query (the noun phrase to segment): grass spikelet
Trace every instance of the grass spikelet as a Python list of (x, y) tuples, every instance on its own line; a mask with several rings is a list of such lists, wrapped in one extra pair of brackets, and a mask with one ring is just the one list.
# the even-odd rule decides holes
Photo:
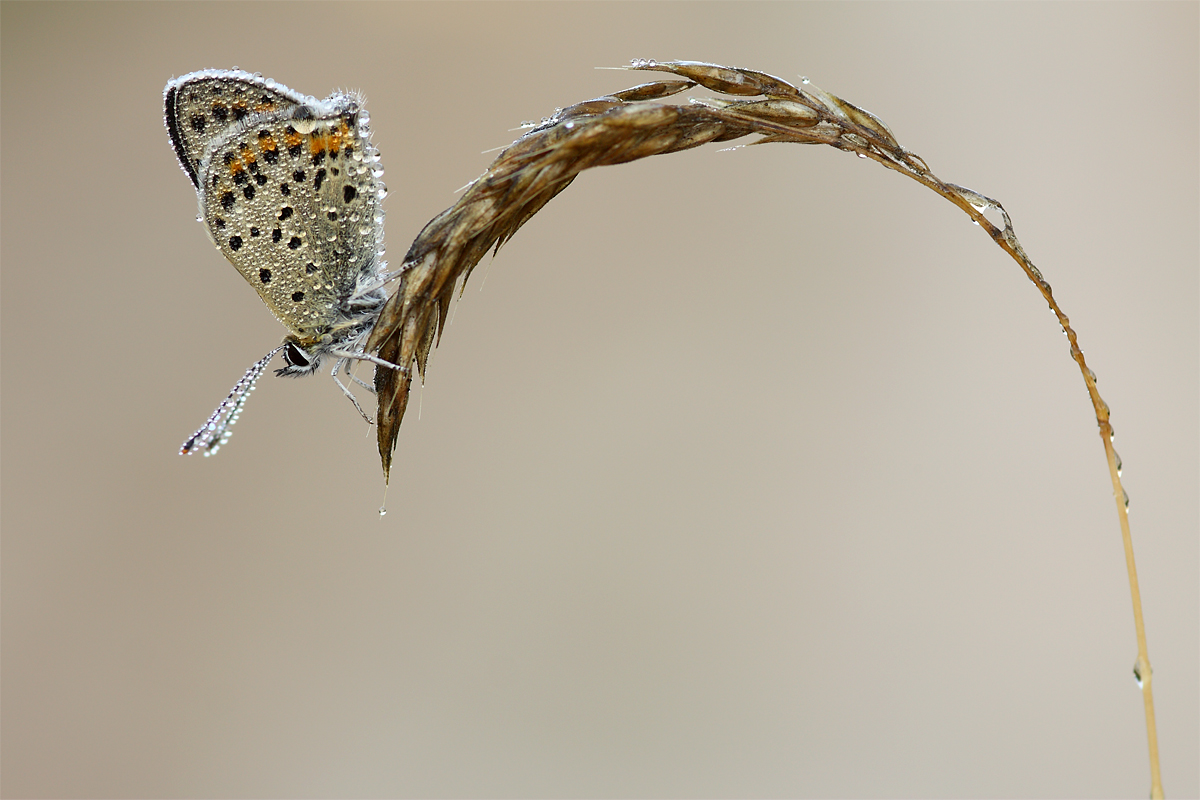
[[(425, 371), (429, 352), (439, 337), (456, 287), (463, 287), (473, 268), (489, 250), (496, 250), (585, 169), (618, 164), (757, 134), (754, 144), (786, 142), (827, 145), (871, 159), (926, 186), (960, 208), (1021, 267), (1056, 316), (1069, 341), (1071, 355), (1080, 370), (1094, 410), (1109, 469), (1124, 546), (1133, 605), (1138, 651), (1135, 671), (1142, 688), (1148, 736), (1153, 797), (1162, 797), (1150, 669), (1127, 511), (1128, 498), (1120, 482), (1120, 460), (1114, 449), (1110, 410), (1100, 395), (1068, 317), (1060, 308), (1047, 281), (1022, 248), (1006, 211), (998, 201), (936, 177), (922, 159), (901, 146), (890, 129), (877, 116), (805, 81), (798, 86), (761, 72), (698, 62), (660, 62), (636, 60), (630, 70), (671, 73), (674, 79), (654, 81), (562, 109), (507, 147), (452, 207), (430, 221), (412, 244), (403, 261), (397, 285), (372, 333), (366, 349), (390, 363)], [(411, 386), (409, 374), (377, 367), (374, 384), (378, 395), (378, 446), (386, 481)], [(694, 100), (685, 106), (654, 103), (697, 86), (722, 96)], [(988, 220), (985, 211), (999, 211), (1003, 228)]]

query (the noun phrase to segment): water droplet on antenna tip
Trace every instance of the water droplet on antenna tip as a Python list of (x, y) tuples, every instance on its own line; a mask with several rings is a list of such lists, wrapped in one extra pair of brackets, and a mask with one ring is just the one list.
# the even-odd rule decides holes
[(810, 82), (809, 78), (805, 76), (802, 76), (801, 80), (801, 84), (806, 85), (808, 85)]
[(379, 509), (379, 515), (381, 518), (385, 516), (386, 516), (387, 512), (386, 508), (382, 506)]

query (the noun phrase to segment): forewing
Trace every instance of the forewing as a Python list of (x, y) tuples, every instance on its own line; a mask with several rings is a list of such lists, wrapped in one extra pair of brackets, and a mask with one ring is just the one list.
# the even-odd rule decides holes
[(194, 185), (199, 189), (199, 164), (211, 142), (224, 134), (229, 127), (249, 117), (274, 112), (279, 112), (314, 100), (269, 79), (239, 70), (204, 70), (185, 75), (169, 82), (164, 91), (165, 123), (180, 164)]

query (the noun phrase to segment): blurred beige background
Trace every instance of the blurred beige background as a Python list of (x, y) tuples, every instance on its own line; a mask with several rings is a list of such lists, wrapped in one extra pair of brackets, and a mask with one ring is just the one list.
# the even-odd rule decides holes
[(828, 148), (773, 146), (722, 152), (715, 147), (586, 174), (476, 272), (404, 425), (385, 518), (373, 434), (327, 378), (262, 381), (231, 442), (215, 459), (180, 458), (175, 450), (283, 329), (207, 240), (160, 119), (164, 82), (196, 68), (242, 66), (321, 98), (339, 86), (364, 90), (390, 188), (387, 226), (392, 260), (527, 121), (644, 78), (595, 68), (639, 58), (714, 60), (813, 82), (875, 112), (941, 176), (1002, 200), (1071, 318), (1111, 407), (1127, 480), (1155, 679), (1166, 790), (1176, 798), (1200, 794), (1198, 498), (1197, 4), (233, 4), (2, 4), (3, 15), (3, 794), (10, 797), (743, 796), (1145, 797), (1149, 784), (1125, 566), (1103, 455), (1084, 387), (1053, 317), (1020, 271), (952, 206), (906, 178)]

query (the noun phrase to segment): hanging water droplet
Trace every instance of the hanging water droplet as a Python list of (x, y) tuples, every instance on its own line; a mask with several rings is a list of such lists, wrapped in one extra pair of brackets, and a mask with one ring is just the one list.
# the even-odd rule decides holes
[(1118, 453), (1114, 449), (1113, 453), (1118, 477), (1121, 477), (1122, 473), (1123, 465), (1122, 461)]
[(1122, 487), (1123, 503), (1127, 513), (1129, 509), (1130, 504), (1130, 500), (1127, 492)]
[(381, 506), (379, 509), (379, 515), (381, 518), (385, 516), (386, 516), (387, 511), (385, 507)]
[(1143, 689), (1143, 677), (1141, 669), (1141, 662), (1139, 658), (1135, 663), (1133, 667), (1133, 673), (1139, 689)]
[(802, 76), (801, 80), (801, 84), (806, 85), (807, 85), (811, 82), (807, 76)]
[(1092, 380), (1093, 384), (1099, 381), (1094, 371), (1089, 368), (1087, 370), (1088, 377)]

